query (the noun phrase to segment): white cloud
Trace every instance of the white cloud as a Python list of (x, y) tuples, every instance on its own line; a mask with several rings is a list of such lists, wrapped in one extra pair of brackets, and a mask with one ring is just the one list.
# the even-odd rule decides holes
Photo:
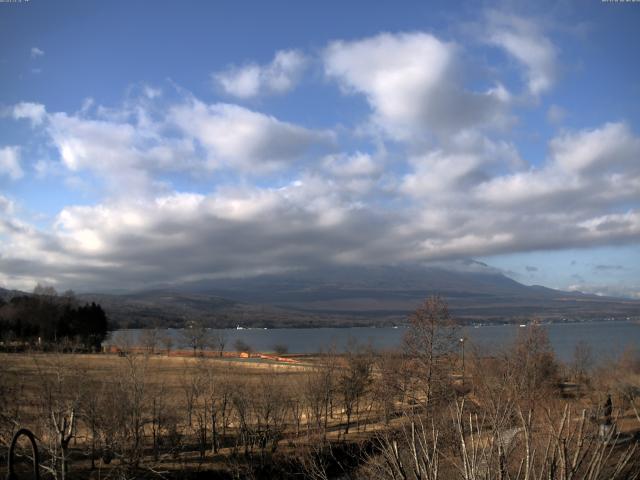
[(5, 196), (0, 194), (0, 214), (9, 214), (9, 215), (13, 213), (15, 207), (14, 202)]
[(442, 148), (432, 150), (424, 154), (410, 158), (413, 170), (403, 178), (402, 188), (404, 192), (414, 197), (429, 199), (429, 201), (438, 203), (465, 200), (465, 192), (503, 174), (523, 168), (524, 164), (514, 145), (503, 141), (492, 141), (485, 137), (473, 132), (464, 132), (450, 138)]
[(607, 239), (613, 236), (620, 238), (636, 239), (640, 237), (640, 212), (630, 210), (625, 213), (615, 213), (607, 214), (585, 220), (579, 223), (578, 227), (584, 231), (587, 237), (596, 240), (603, 239)]
[(13, 180), (17, 180), (23, 177), (24, 173), (20, 165), (20, 147), (16, 146), (6, 146), (1, 148), (0, 149), (0, 176), (4, 175)]
[(210, 164), (214, 168), (226, 166), (248, 173), (272, 171), (301, 159), (309, 149), (315, 145), (329, 143), (333, 137), (330, 132), (319, 132), (307, 129), (236, 105), (219, 103), (208, 105), (194, 99), (192, 101), (173, 107), (169, 114), (171, 121), (180, 128), (185, 135), (197, 140), (208, 151)]
[(31, 122), (32, 126), (37, 126), (41, 124), (46, 117), (46, 110), (44, 105), (30, 102), (22, 102), (14, 106), (12, 110), (12, 114), (15, 119), (27, 119)]
[(550, 142), (550, 157), (541, 167), (524, 169), (515, 149), (506, 143), (455, 151), (450, 145), (446, 151), (435, 150), (412, 159), (413, 171), (405, 176), (399, 188), (416, 199), (407, 209), (414, 212), (415, 223), (403, 227), (407, 234), (416, 238), (424, 237), (413, 250), (426, 258), (434, 256), (466, 256), (634, 242), (640, 237), (640, 212), (636, 209), (640, 198), (640, 169), (635, 161), (640, 155), (639, 139), (625, 124), (607, 124), (595, 129), (565, 133)]
[[(144, 192), (153, 187), (153, 174), (160, 171), (186, 171), (198, 168), (198, 162), (195, 158), (193, 142), (189, 139), (172, 137), (163, 131), (164, 126), (153, 121), (142, 105), (136, 105), (133, 120), (127, 111), (106, 112), (94, 118), (88, 118), (82, 114), (69, 114), (62, 112), (50, 114), (46, 130), (59, 153), (62, 164), (71, 172), (90, 171), (95, 172), (113, 188), (130, 192)], [(43, 171), (41, 165), (37, 166), (38, 172)]]
[(259, 66), (255, 65), (248, 65), (244, 67), (235, 69), (222, 73), (215, 74), (214, 78), (222, 87), (227, 93), (242, 98), (247, 98), (255, 96), (260, 92), (261, 84), (261, 70)]
[(138, 154), (135, 149), (136, 132), (134, 126), (124, 123), (119, 124), (105, 121), (86, 119), (61, 113), (51, 114), (51, 122), (50, 133), (55, 144), (59, 150), (62, 161), (68, 169), (75, 171), (86, 168), (101, 170), (124, 167), (130, 164), (136, 163)]
[[(41, 268), (45, 271), (67, 270), (72, 260), (81, 266), (79, 275), (93, 282), (100, 276), (100, 281), (132, 285), (153, 274), (154, 281), (175, 281), (196, 275), (223, 275), (233, 270), (245, 271), (266, 270), (274, 268), (295, 268), (299, 262), (335, 261), (345, 250), (364, 254), (373, 242), (364, 242), (372, 233), (370, 222), (363, 223), (359, 213), (341, 203), (338, 196), (333, 195), (331, 184), (316, 178), (307, 178), (278, 189), (247, 187), (225, 188), (209, 195), (175, 193), (142, 201), (106, 203), (88, 207), (67, 207), (58, 216), (54, 233), (44, 253), (41, 245), (39, 252), (58, 261)], [(20, 232), (23, 238), (34, 236), (34, 232)], [(15, 255), (8, 248), (9, 258)]]
[(460, 84), (458, 76), (458, 48), (455, 44), (442, 41), (428, 33), (407, 33), (393, 34), (385, 33), (373, 37), (351, 42), (339, 41), (331, 43), (324, 52), (325, 71), (328, 76), (337, 80), (345, 91), (364, 94), (373, 111), (373, 121), (388, 134), (397, 139), (406, 139), (416, 135), (423, 137), (428, 131), (450, 133), (466, 128), (502, 123), (502, 103), (505, 96), (505, 89), (493, 89), (488, 92), (478, 93), (465, 90)]
[[(58, 112), (48, 113), (43, 105), (23, 102), (6, 111), (16, 119), (29, 119), (34, 127), (39, 127), (48, 135), (51, 145), (58, 151), (59, 161), (41, 159), (33, 163), (33, 167), (39, 178), (55, 175), (65, 177), (67, 186), (86, 192), (87, 181), (93, 182), (93, 189), (105, 187), (110, 194), (142, 197), (170, 190), (170, 184), (157, 180), (160, 175), (179, 172), (201, 175), (216, 169), (224, 168), (234, 175), (252, 175), (270, 174), (293, 165), (304, 166), (311, 158), (311, 154), (319, 154), (334, 142), (334, 134), (329, 131), (316, 131), (296, 125), (232, 104), (205, 104), (193, 97), (182, 97), (168, 105), (161, 97), (161, 90), (143, 86), (139, 97), (130, 98), (122, 107), (114, 108), (84, 106), (78, 113)], [(15, 179), (23, 175), (19, 163), (19, 151), (12, 147), (1, 154), (5, 173)], [(82, 172), (90, 172), (93, 177), (83, 178)], [(73, 175), (64, 176), (65, 170)]]
[(576, 132), (568, 132), (550, 141), (550, 157), (546, 165), (510, 175), (496, 177), (478, 186), (475, 192), (477, 199), (497, 205), (534, 209), (542, 203), (548, 206), (557, 206), (562, 205), (575, 211), (597, 207), (601, 209), (631, 201), (638, 201), (640, 196), (640, 166), (637, 161), (640, 156), (640, 139), (632, 133), (627, 125), (622, 123), (608, 123), (598, 128)]
[(150, 99), (154, 99), (160, 97), (162, 94), (162, 90), (159, 88), (155, 88), (148, 85), (144, 85), (143, 87), (143, 91), (145, 96)]
[[(524, 195), (531, 190), (531, 197), (516, 209), (512, 203), (498, 204), (476, 197), (473, 187), (443, 178), (450, 185), (444, 192), (429, 183), (430, 196), (411, 199), (398, 190), (388, 206), (369, 198), (369, 191), (359, 192), (350, 187), (350, 180), (377, 176), (376, 162), (364, 154), (324, 158), (321, 171), (301, 175), (281, 188), (258, 187), (250, 185), (221, 187), (207, 194), (184, 192), (138, 199), (122, 197), (116, 201), (87, 206), (68, 206), (59, 214), (53, 234), (45, 235), (24, 225), (8, 227), (10, 241), (0, 247), (2, 271), (18, 273), (18, 260), (29, 258), (34, 272), (73, 284), (127, 287), (150, 281), (160, 282), (244, 272), (297, 268), (319, 265), (415, 262), (515, 251), (595, 245), (634, 241), (640, 234), (640, 213), (633, 210), (623, 214), (613, 213), (609, 204), (586, 205), (564, 211), (556, 205), (539, 202), (536, 191), (526, 184), (521, 187)], [(497, 173), (494, 178), (511, 178)]]
[(628, 173), (638, 174), (640, 170), (640, 139), (634, 136), (629, 127), (623, 123), (608, 123), (599, 128), (581, 131), (577, 133), (568, 133), (554, 139), (550, 144), (551, 154), (557, 167), (563, 170), (573, 172), (592, 172), (601, 175), (613, 169), (622, 170)]
[[(326, 152), (352, 132), (336, 127), (341, 136), (292, 124), (269, 115), (228, 103), (208, 104), (184, 94), (170, 102), (159, 90), (144, 88), (118, 108), (89, 107), (75, 113), (47, 113), (43, 105), (22, 103), (9, 110), (15, 119), (28, 118), (58, 152), (60, 161), (41, 160), (33, 166), (41, 176), (60, 169), (59, 181), (80, 188), (96, 188), (96, 178), (114, 186), (103, 199), (91, 205), (62, 207), (54, 226), (43, 231), (15, 219), (1, 217), (0, 270), (4, 279), (52, 278), (73, 285), (135, 286), (150, 280), (158, 282), (246, 272), (285, 270), (317, 265), (418, 262), (513, 252), (638, 242), (640, 235), (640, 139), (626, 123), (607, 123), (591, 129), (563, 132), (548, 142), (548, 159), (530, 164), (521, 158), (515, 145), (487, 127), (498, 124), (513, 104), (510, 93), (498, 83), (491, 92), (475, 93), (465, 90), (458, 76), (459, 47), (426, 34), (384, 34), (359, 41), (332, 43), (324, 52), (325, 68), (344, 90), (364, 95), (371, 108), (371, 123), (386, 134), (375, 138), (348, 137), (349, 153)], [(17, 179), (22, 173), (18, 146), (0, 149), (0, 172)], [(209, 174), (211, 191), (189, 191), (187, 176)], [(9, 212), (9, 200), (0, 195), (0, 211)]]
[(308, 61), (304, 54), (296, 50), (279, 50), (275, 55), (273, 60), (268, 65), (259, 65), (252, 63), (240, 67), (234, 66), (225, 71), (219, 72), (212, 75), (213, 79), (228, 94), (244, 99), (265, 94), (282, 94), (292, 89), (298, 81)]
[(383, 165), (368, 154), (357, 152), (352, 155), (347, 155), (343, 154), (326, 156), (323, 161), (324, 167), (333, 175), (339, 177), (374, 176), (379, 175), (382, 171)]
[(601, 296), (623, 297), (640, 300), (640, 284), (632, 285), (622, 285), (618, 284), (602, 285), (597, 285), (584, 283), (570, 285), (565, 289), (569, 291), (574, 291)]
[[(324, 148), (333, 142), (333, 132), (311, 130), (232, 104), (205, 104), (193, 97), (184, 97), (167, 105), (161, 97), (161, 90), (143, 86), (140, 97), (131, 98), (120, 108), (89, 107), (72, 114), (64, 112), (47, 113), (43, 105), (31, 103), (19, 103), (9, 110), (15, 119), (29, 119), (34, 127), (42, 127), (59, 153), (60, 163), (42, 160), (35, 162), (34, 167), (40, 177), (53, 173), (62, 166), (75, 174), (84, 171), (94, 172), (112, 190), (146, 193), (166, 187), (153, 179), (161, 172), (192, 172), (199, 173), (219, 168), (227, 168), (238, 173), (258, 174), (271, 172), (304, 160), (318, 147)], [(21, 172), (14, 167), (10, 173), (14, 177)]]
[(489, 22), (487, 36), (487, 41), (503, 49), (524, 66), (527, 88), (530, 94), (537, 95), (544, 93), (552, 87), (555, 80), (557, 68), (557, 53), (555, 47), (534, 22), (513, 15), (495, 12), (490, 12), (488, 16)]
[(369, 200), (368, 194), (376, 195), (380, 193), (380, 189), (386, 180), (385, 172), (386, 162), (383, 154), (373, 155), (357, 151), (352, 154), (333, 154), (325, 156), (316, 167), (320, 167), (315, 175), (325, 179), (333, 184), (335, 192), (343, 197), (344, 201), (351, 202), (353, 206), (366, 204)]
[(44, 56), (45, 52), (41, 49), (37, 47), (32, 47), (30, 53), (32, 58), (37, 58), (43, 56)]

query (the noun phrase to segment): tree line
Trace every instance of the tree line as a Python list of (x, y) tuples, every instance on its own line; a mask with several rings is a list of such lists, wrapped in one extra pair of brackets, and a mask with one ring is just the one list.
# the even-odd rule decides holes
[(36, 345), (42, 348), (46, 348), (56, 345), (66, 345), (87, 350), (99, 350), (108, 330), (108, 320), (106, 314), (100, 305), (93, 302), (82, 305), (71, 290), (59, 295), (53, 287), (45, 287), (38, 285), (32, 294), (15, 296), (7, 301), (0, 299), (0, 340), (5, 349), (23, 348), (27, 345)]

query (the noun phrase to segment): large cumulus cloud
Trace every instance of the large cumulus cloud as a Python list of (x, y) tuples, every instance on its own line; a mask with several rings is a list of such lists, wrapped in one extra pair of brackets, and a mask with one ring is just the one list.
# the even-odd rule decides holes
[[(507, 130), (517, 111), (508, 92), (499, 82), (487, 89), (469, 89), (461, 68), (461, 45), (422, 31), (329, 42), (319, 56), (328, 80), (348, 95), (361, 96), (370, 109), (352, 131), (315, 128), (232, 103), (208, 102), (184, 92), (169, 100), (157, 88), (118, 107), (87, 108), (77, 112), (51, 112), (43, 105), (28, 102), (14, 106), (11, 116), (41, 133), (53, 150), (55, 168), (69, 175), (87, 175), (105, 184), (100, 201), (63, 206), (48, 227), (19, 218), (16, 199), (0, 195), (0, 283), (19, 287), (40, 280), (80, 289), (133, 288), (143, 285), (306, 268), (321, 265), (414, 263), (491, 254), (637, 242), (640, 237), (640, 136), (625, 122), (606, 122), (583, 129), (561, 131), (547, 141), (547, 158), (525, 158)], [(540, 97), (555, 83), (556, 48), (529, 21), (493, 15), (486, 41), (503, 49), (521, 63), (528, 93)], [(259, 94), (289, 64), (277, 55), (272, 65), (259, 67), (259, 82), (228, 93), (245, 98)], [(0, 149), (0, 163), (14, 181), (23, 176), (18, 145)], [(171, 179), (172, 173), (199, 179), (198, 188)], [(219, 82), (246, 74), (242, 68), (219, 74)], [(353, 132), (372, 132), (362, 125), (375, 126), (372, 137), (347, 137)]]
[(504, 93), (499, 89), (489, 89), (483, 93), (466, 89), (460, 78), (460, 65), (457, 44), (443, 41), (428, 33), (416, 32), (412, 33), (391, 34), (387, 33), (356, 41), (334, 41), (324, 51), (325, 74), (337, 81), (346, 93), (359, 93), (364, 95), (372, 110), (372, 121), (395, 139), (406, 140), (415, 137), (423, 137), (426, 133), (447, 134), (471, 127), (499, 125), (507, 122), (504, 113)]

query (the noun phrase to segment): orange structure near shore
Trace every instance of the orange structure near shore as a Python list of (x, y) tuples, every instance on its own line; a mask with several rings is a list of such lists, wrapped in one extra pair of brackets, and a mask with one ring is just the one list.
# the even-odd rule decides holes
[[(293, 358), (261, 353), (237, 352), (233, 351), (225, 352), (220, 352), (208, 350), (198, 350), (195, 356), (193, 350), (187, 349), (178, 349), (169, 351), (158, 349), (151, 351), (147, 348), (141, 347), (131, 347), (126, 349), (126, 353), (139, 354), (144, 354), (163, 355), (171, 357), (196, 357), (217, 358), (256, 358), (273, 361), (296, 364), (301, 362)], [(103, 346), (103, 353), (112, 354), (124, 354), (125, 350), (115, 345)]]

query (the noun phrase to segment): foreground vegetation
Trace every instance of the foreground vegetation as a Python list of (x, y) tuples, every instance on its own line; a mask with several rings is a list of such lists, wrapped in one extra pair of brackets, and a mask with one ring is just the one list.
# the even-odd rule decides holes
[[(6, 465), (7, 448), (14, 432), (26, 426), (36, 434), (41, 452), (41, 469), (45, 478), (221, 478), (494, 479), (582, 479), (639, 478), (638, 439), (640, 428), (640, 352), (627, 352), (609, 365), (595, 365), (587, 346), (577, 348), (571, 365), (558, 364), (542, 326), (527, 327), (513, 345), (501, 352), (480, 352), (467, 345), (464, 361), (459, 347), (464, 346), (443, 302), (433, 297), (414, 313), (402, 352), (376, 352), (354, 342), (345, 354), (326, 353), (292, 362), (205, 356), (194, 347), (192, 358), (177, 358), (152, 349), (135, 353), (124, 344), (119, 355), (44, 353), (0, 354), (0, 437), (2, 464)], [(28, 450), (20, 443), (21, 467), (28, 470)], [(608, 392), (612, 396), (611, 412), (604, 408)]]

